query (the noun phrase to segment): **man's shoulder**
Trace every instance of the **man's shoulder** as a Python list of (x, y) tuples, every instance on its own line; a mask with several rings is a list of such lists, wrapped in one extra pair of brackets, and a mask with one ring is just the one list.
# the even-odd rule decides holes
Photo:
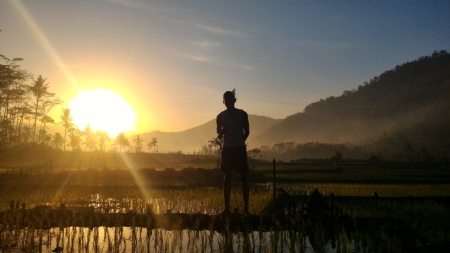
[(225, 110), (221, 112), (216, 116), (218, 117), (222, 116), (226, 111), (227, 110)]
[(242, 109), (237, 109), (241, 112), (239, 113), (243, 113), (241, 114), (247, 117), (248, 116), (247, 112)]
[(238, 114), (242, 114), (244, 116), (248, 117), (248, 116), (247, 112), (242, 109), (235, 108), (233, 112), (231, 113), (226, 110), (223, 111), (218, 114), (216, 118), (218, 118), (222, 117), (226, 115), (236, 115), (236, 111)]

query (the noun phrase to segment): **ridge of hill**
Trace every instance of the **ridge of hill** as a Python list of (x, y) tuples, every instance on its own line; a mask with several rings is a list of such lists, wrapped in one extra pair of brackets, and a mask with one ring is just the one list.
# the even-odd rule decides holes
[[(209, 140), (216, 137), (216, 125), (215, 118), (201, 125), (179, 132), (172, 132), (154, 131), (147, 133), (139, 134), (147, 142), (152, 140), (152, 138), (157, 138), (159, 152), (173, 151), (192, 152), (195, 150), (199, 151), (203, 145), (207, 145)], [(251, 126), (251, 135), (256, 136), (268, 128), (280, 122), (281, 120), (268, 117), (249, 114), (249, 122)]]
[(332, 96), (310, 104), (303, 111), (290, 116), (256, 136), (253, 140), (252, 145), (271, 145), (283, 142), (293, 142), (302, 143), (311, 142), (334, 143), (353, 143), (358, 144), (367, 143), (387, 136), (400, 135), (408, 140), (411, 144), (420, 148), (426, 147), (430, 151), (444, 153), (448, 152), (448, 139), (450, 126), (449, 111), (450, 55), (446, 51), (435, 52), (430, 56), (421, 57), (417, 60), (400, 65), (391, 70), (385, 72), (351, 91), (344, 91), (342, 95), (337, 97)]
[[(248, 142), (250, 148), (273, 145), (278, 143), (289, 142), (300, 143), (315, 142), (337, 144), (351, 143), (359, 145), (376, 144), (386, 149), (405, 148), (399, 146), (412, 146), (420, 149), (424, 148), (432, 154), (443, 157), (447, 156), (449, 143), (447, 138), (450, 136), (449, 99), (450, 67), (450, 54), (443, 50), (434, 53), (430, 56), (421, 57), (411, 62), (407, 62), (387, 71), (350, 91), (345, 90), (341, 96), (331, 96), (308, 105), (303, 111), (279, 120), (263, 116), (249, 115), (251, 134)], [(159, 152), (176, 151), (188, 152), (197, 151), (211, 139), (215, 137), (215, 119), (198, 126), (181, 132), (167, 132), (155, 131), (139, 135), (148, 142), (155, 136), (158, 140), (158, 148)]]

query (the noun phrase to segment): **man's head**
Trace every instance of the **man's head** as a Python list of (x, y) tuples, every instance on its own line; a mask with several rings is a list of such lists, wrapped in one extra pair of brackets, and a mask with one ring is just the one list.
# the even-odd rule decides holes
[(233, 91), (226, 91), (223, 96), (223, 102), (227, 108), (234, 108), (234, 105), (236, 101), (235, 95), (235, 91), (233, 88)]

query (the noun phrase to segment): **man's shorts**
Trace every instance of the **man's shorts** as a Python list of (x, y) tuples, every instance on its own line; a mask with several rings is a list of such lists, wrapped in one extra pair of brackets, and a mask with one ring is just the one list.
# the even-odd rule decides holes
[(224, 147), (222, 151), (221, 150), (222, 159), (220, 169), (222, 171), (230, 171), (235, 170), (238, 172), (244, 172), (249, 170), (248, 162), (247, 159), (247, 155), (246, 146), (242, 146), (244, 147)]

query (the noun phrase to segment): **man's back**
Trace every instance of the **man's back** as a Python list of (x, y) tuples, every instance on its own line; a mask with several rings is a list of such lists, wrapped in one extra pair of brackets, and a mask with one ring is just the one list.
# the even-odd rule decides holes
[(235, 108), (231, 110), (225, 110), (217, 116), (217, 123), (223, 128), (224, 147), (240, 147), (245, 146), (245, 142), (244, 123), (248, 117), (246, 112), (240, 109)]

